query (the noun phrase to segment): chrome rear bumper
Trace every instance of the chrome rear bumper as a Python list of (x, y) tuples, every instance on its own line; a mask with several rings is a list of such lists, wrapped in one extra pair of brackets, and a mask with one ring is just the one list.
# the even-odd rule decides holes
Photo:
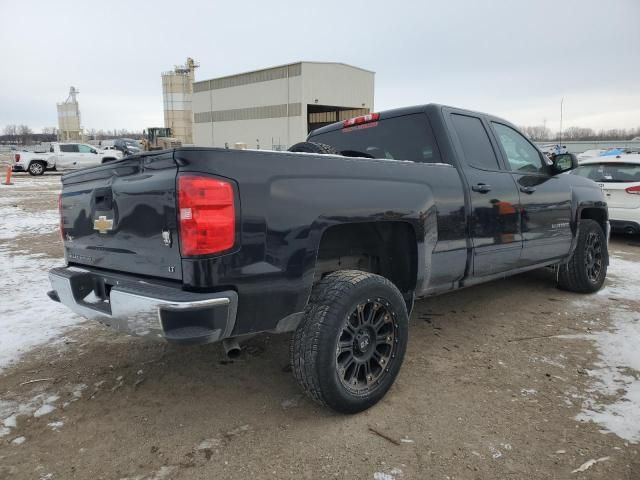
[(123, 275), (108, 274), (76, 267), (65, 267), (50, 270), (49, 276), (53, 291), (48, 293), (49, 297), (65, 305), (77, 314), (89, 319), (98, 321), (118, 331), (136, 336), (167, 340), (172, 342), (198, 344), (215, 342), (231, 336), (235, 323), (237, 307), (237, 293), (231, 290), (213, 293), (202, 293), (186, 292), (178, 288), (164, 284), (158, 284)]

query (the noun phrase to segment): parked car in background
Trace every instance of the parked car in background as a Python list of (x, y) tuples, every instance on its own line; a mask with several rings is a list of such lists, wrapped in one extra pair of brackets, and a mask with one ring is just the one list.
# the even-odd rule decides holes
[(571, 174), (588, 178), (596, 182), (602, 189), (608, 206), (610, 223), (613, 231), (635, 234), (640, 233), (640, 154), (624, 154), (613, 157), (607, 156), (596, 157), (583, 161)]
[(550, 157), (551, 155), (555, 155), (568, 153), (568, 150), (566, 146), (557, 144), (546, 144), (548, 145), (543, 145), (539, 147), (542, 152), (546, 155)]
[(599, 156), (607, 150), (603, 149), (590, 149), (578, 154), (577, 155), (578, 162), (581, 163), (585, 160), (588, 160)]
[(116, 150), (112, 150), (106, 151), (87, 144), (75, 143), (52, 143), (47, 152), (29, 152), (25, 151), (14, 154), (13, 172), (25, 171), (34, 176), (42, 175), (48, 170), (73, 170), (95, 166), (122, 158), (122, 153)]
[(111, 151), (115, 150), (116, 151), (120, 151), (113, 145), (106, 145), (108, 146), (104, 146), (98, 147), (101, 149), (105, 151)]
[(128, 156), (143, 152), (140, 144), (137, 140), (131, 139), (115, 139), (113, 145), (116, 149), (123, 153), (123, 156)]

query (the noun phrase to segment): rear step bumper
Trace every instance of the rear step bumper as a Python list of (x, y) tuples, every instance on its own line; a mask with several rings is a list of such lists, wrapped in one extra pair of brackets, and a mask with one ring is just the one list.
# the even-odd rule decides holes
[(214, 342), (230, 337), (235, 325), (237, 306), (237, 293), (231, 290), (213, 293), (200, 293), (188, 292), (168, 285), (151, 283), (129, 276), (109, 274), (76, 267), (63, 267), (50, 270), (49, 277), (53, 290), (47, 293), (50, 298), (63, 304), (79, 315), (89, 319), (98, 321), (118, 331), (132, 335), (188, 344), (201, 344)]

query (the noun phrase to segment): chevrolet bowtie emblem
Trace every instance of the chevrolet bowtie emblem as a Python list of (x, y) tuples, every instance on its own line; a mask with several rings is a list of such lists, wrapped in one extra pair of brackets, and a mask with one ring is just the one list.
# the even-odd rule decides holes
[(107, 219), (106, 216), (99, 216), (99, 218), (94, 220), (94, 230), (97, 230), (99, 233), (104, 234), (113, 229), (113, 219)]

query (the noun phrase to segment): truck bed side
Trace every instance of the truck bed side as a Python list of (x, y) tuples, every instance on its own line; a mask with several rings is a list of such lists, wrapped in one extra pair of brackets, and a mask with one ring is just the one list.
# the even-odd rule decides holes
[[(182, 259), (182, 271), (184, 288), (199, 291), (215, 286), (221, 289), (232, 287), (237, 290), (240, 298), (235, 333), (250, 333), (256, 331), (286, 328), (286, 322), (278, 328), (278, 320), (303, 310), (309, 297), (319, 253), (323, 252), (323, 241), (332, 237), (337, 244), (350, 241), (346, 235), (343, 240), (336, 229), (350, 225), (363, 226), (382, 223), (398, 227), (407, 226), (413, 237), (397, 254), (416, 255), (411, 260), (415, 267), (406, 281), (419, 297), (437, 289), (449, 289), (465, 273), (467, 250), (462, 184), (458, 173), (451, 165), (284, 153), (280, 152), (182, 148), (174, 152), (180, 173), (193, 172), (209, 173), (231, 179), (238, 185), (241, 204), (240, 249), (230, 254), (206, 259)], [(368, 234), (387, 234), (365, 229), (355, 230), (360, 239)]]

